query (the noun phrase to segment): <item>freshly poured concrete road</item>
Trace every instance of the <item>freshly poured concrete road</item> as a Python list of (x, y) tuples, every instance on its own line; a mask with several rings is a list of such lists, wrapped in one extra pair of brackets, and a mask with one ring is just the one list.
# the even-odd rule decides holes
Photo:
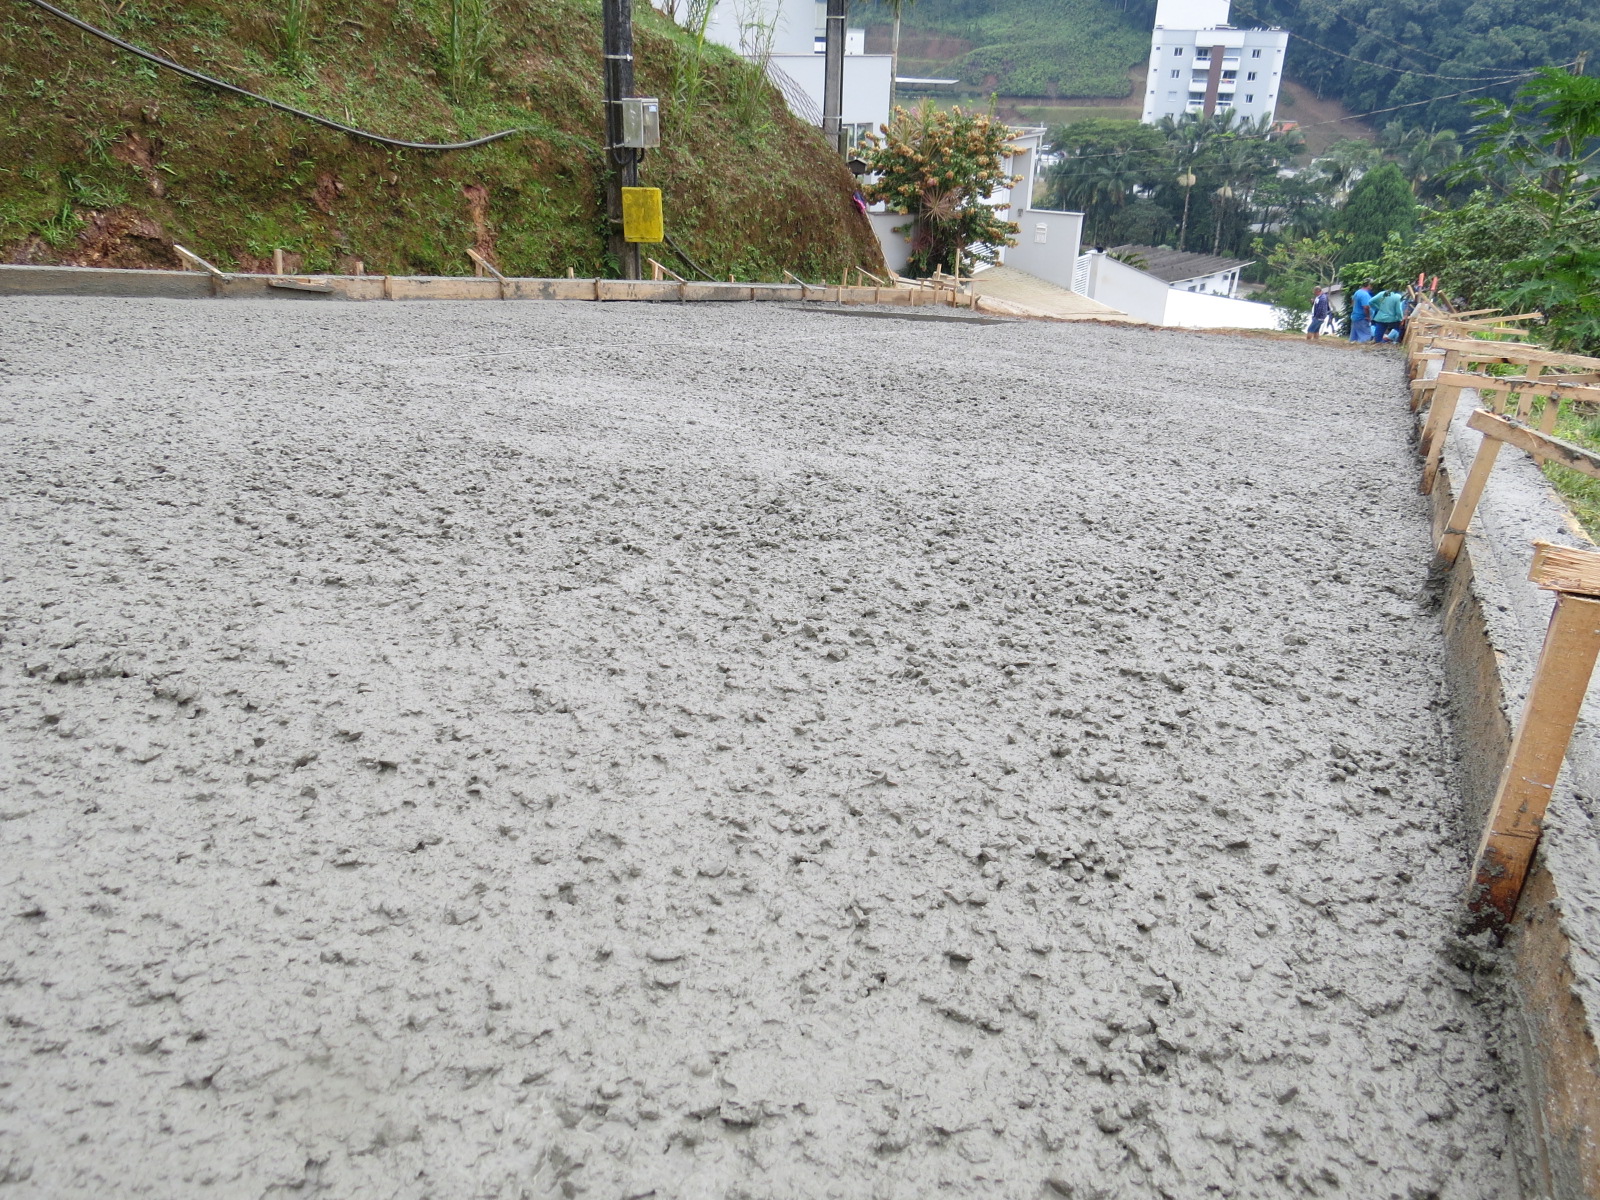
[(1417, 599), (1429, 550), (1395, 358), (1282, 342), (1093, 326), (870, 320), (764, 305), (373, 304), (32, 300), (0, 302), (4, 496), (0, 735), (12, 764), (0, 804), (0, 1178), (5, 1196), (655, 1197), (1512, 1197), (1518, 1192), (1494, 965), (1452, 942), (1468, 832), (1450, 787), (1437, 618)]

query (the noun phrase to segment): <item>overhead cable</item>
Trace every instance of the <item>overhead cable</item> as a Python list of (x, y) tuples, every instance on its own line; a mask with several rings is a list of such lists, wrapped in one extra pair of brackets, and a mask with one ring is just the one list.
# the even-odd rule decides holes
[(263, 104), (272, 108), (351, 136), (394, 148), (435, 152), (465, 150), (517, 135), (538, 132), (526, 127), (503, 130), (486, 136), (456, 143), (426, 143), (388, 137), (331, 120), (212, 77), (140, 48), (84, 21), (44, 0), (26, 0), (41, 10), (131, 54), (207, 86)]

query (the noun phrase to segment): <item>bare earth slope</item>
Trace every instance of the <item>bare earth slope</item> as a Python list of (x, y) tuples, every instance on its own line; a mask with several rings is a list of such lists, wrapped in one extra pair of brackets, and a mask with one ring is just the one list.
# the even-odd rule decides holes
[(1437, 620), (1415, 601), (1427, 552), (1394, 359), (1287, 343), (1098, 327), (865, 320), (758, 305), (298, 305), (290, 302), (2, 301), (0, 740), (12, 760), (0, 812), (0, 1172), (14, 1196), (661, 1197), (1503, 1197), (1516, 1195), (1493, 983), (1458, 966), (1448, 933), (1462, 875), (1464, 832), (1446, 778)]

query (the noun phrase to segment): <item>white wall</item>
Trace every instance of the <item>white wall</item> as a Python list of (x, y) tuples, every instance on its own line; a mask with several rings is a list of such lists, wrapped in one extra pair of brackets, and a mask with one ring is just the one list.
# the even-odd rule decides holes
[(1173, 327), (1198, 328), (1280, 329), (1278, 309), (1273, 305), (1222, 296), (1169, 289), (1164, 324)]
[[(847, 55), (843, 61), (843, 89), (841, 121), (846, 124), (869, 125), (874, 132), (889, 119), (891, 55)], [(771, 65), (780, 69), (814, 101), (818, 112), (823, 110), (824, 73), (825, 55), (808, 53), (774, 53), (770, 58)]]
[(1169, 292), (1173, 291), (1165, 281), (1109, 257), (1102, 252), (1091, 252), (1090, 257), (1089, 283), (1086, 294), (1093, 299), (1119, 310), (1138, 320), (1157, 325), (1165, 324)]
[(886, 264), (892, 272), (903, 273), (910, 256), (909, 238), (895, 232), (895, 227), (908, 224), (911, 220), (910, 215), (890, 212), (870, 212), (869, 221), (880, 244)]
[(1070, 290), (1073, 286), (1074, 271), (1081, 247), (1082, 213), (1021, 208), (1012, 210), (1012, 217), (1020, 226), (1016, 246), (1005, 248), (1001, 259), (1003, 263)]

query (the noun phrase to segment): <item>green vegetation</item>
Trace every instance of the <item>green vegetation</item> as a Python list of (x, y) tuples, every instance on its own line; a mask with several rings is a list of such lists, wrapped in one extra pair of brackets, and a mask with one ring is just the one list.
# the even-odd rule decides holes
[[(503, 271), (527, 275), (608, 274), (601, 200), (601, 38), (598, 0), (549, 0), (537, 5), (448, 0), (75, 0), (78, 14), (137, 44), (246, 88), (362, 128), (411, 140), (456, 141), (515, 126), (532, 132), (468, 151), (443, 154), (390, 150), (194, 85), (21, 5), (0, 14), (0, 253), (11, 261), (175, 267), (170, 244), (176, 240), (226, 268), (264, 270), (274, 248), (284, 248), (301, 270), (332, 270), (359, 258), (373, 272), (465, 274), (468, 245), (493, 255)], [(641, 181), (665, 189), (668, 230), (692, 257), (718, 276), (777, 278), (785, 267), (814, 278), (880, 262), (876, 240), (851, 199), (855, 183), (814, 131), (796, 121), (755, 69), (641, 4), (635, 8), (639, 88), (664, 97), (663, 148), (646, 156)], [(686, 59), (700, 71), (692, 118), (672, 99)]]
[[(1117, 97), (1130, 95), (1128, 69), (1143, 62), (1149, 54), (1149, 26), (1105, 0), (920, 0), (902, 14), (906, 30), (948, 41), (966, 42), (972, 46), (951, 56), (918, 57), (903, 45), (899, 69), (902, 74), (959, 77), (966, 89), (977, 93), (1050, 98), (1075, 97)], [(891, 19), (888, 0), (880, 0), (878, 20), (887, 24)], [(876, 23), (869, 8), (855, 19)]]
[(1482, 105), (1474, 149), (1451, 173), (1458, 178), (1485, 184), (1463, 203), (1423, 213), (1420, 233), (1413, 239), (1390, 237), (1375, 260), (1352, 264), (1347, 271), (1395, 287), (1421, 274), (1438, 275), (1444, 292), (1470, 308), (1494, 306), (1545, 313), (1544, 337), (1556, 348), (1596, 353), (1600, 346), (1600, 198), (1600, 79), (1547, 70), (1521, 87), (1514, 103)]
[[(1256, 21), (1284, 26), (1300, 36), (1291, 38), (1286, 69), (1291, 76), (1323, 96), (1339, 98), (1357, 112), (1436, 99), (1404, 110), (1409, 126), (1465, 131), (1472, 123), (1470, 111), (1456, 94), (1498, 78), (1572, 60), (1579, 51), (1600, 49), (1600, 9), (1590, 0), (1392, 0), (1380, 5), (1365, 0), (1236, 0), (1233, 11), (1236, 23)], [(1502, 86), (1475, 94), (1507, 100), (1519, 81), (1510, 78)]]
[(1050, 148), (1061, 157), (1044, 178), (1044, 204), (1086, 213), (1085, 243), (1107, 245), (1133, 242), (1215, 254), (1250, 255), (1253, 228), (1263, 223), (1317, 224), (1309, 218), (1310, 200), (1296, 193), (1297, 182), (1277, 174), (1303, 148), (1297, 133), (1271, 134), (1267, 122), (1250, 122), (1226, 111), (1211, 117), (1188, 115), (1149, 126), (1133, 121), (1095, 120), (1079, 122), (1051, 131)]
[(1392, 235), (1404, 240), (1409, 239), (1416, 225), (1416, 206), (1411, 187), (1395, 163), (1385, 163), (1364, 175), (1351, 191), (1335, 222), (1335, 226), (1347, 240), (1342, 252), (1345, 261), (1369, 260), (1381, 254), (1386, 241)]
[(977, 261), (992, 262), (998, 247), (1015, 244), (1016, 224), (1001, 220), (989, 202), (996, 188), (1017, 182), (1002, 170), (1008, 128), (986, 114), (938, 109), (927, 102), (912, 110), (896, 107), (886, 134), (866, 136), (862, 154), (877, 180), (866, 189), (869, 201), (885, 201), (891, 210), (909, 215), (907, 224), (897, 230), (908, 234), (911, 252), (906, 273), (922, 278), (946, 268), (967, 273)]

